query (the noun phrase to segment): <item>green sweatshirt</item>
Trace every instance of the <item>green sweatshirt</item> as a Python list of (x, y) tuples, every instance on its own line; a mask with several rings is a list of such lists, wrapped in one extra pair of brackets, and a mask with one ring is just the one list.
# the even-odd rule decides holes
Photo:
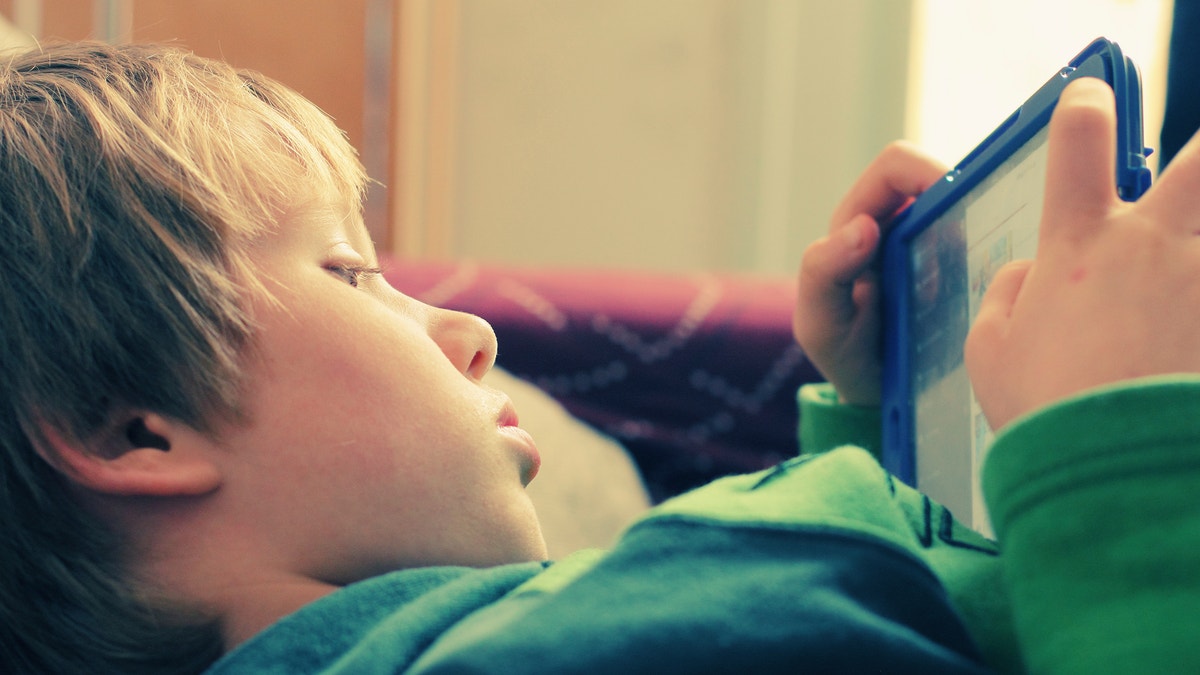
[(878, 412), (838, 405), (827, 386), (808, 386), (800, 392), (804, 456), (759, 473), (725, 478), (663, 503), (631, 527), (610, 552), (581, 552), (555, 564), (524, 563), (479, 570), (452, 566), (402, 570), (348, 586), (287, 616), (213, 665), (212, 673), (329, 673), (800, 672), (977, 673), (991, 671), (1058, 673), (1200, 672), (1200, 620), (1193, 618), (1200, 603), (1200, 506), (1194, 496), (1200, 486), (1200, 377), (1178, 377), (1139, 381), (1074, 398), (1015, 422), (997, 438), (985, 466), (984, 486), (1001, 547), (955, 522), (944, 509), (890, 477), (870, 454), (879, 437)]
[[(991, 663), (1006, 670), (1018, 667), (1017, 654), (1031, 673), (1153, 673), (1200, 672), (1200, 380), (1192, 375), (1142, 379), (1085, 393), (1015, 421), (998, 435), (985, 463), (983, 482), (990, 514), (1003, 551), (996, 568), (967, 561), (971, 556), (943, 556), (935, 546), (925, 559), (945, 585)], [(879, 439), (877, 410), (838, 405), (828, 386), (811, 386), (801, 390), (801, 444), (808, 451), (821, 452), (845, 443), (876, 449)], [(1017, 643), (1005, 624), (1010, 610)]]

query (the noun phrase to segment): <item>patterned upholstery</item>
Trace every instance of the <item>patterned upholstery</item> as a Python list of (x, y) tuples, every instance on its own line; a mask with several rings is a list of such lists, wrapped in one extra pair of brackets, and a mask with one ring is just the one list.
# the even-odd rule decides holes
[(532, 269), (472, 263), (385, 261), (385, 276), (401, 291), (431, 304), (475, 313), (491, 323), (499, 339), (498, 365), (548, 392), (575, 416), (621, 442), (633, 456), (653, 499), (659, 500), (722, 475), (764, 468), (797, 452), (795, 392), (799, 385), (820, 378), (791, 338), (793, 282), (790, 278), (705, 274), (662, 274), (609, 270)]

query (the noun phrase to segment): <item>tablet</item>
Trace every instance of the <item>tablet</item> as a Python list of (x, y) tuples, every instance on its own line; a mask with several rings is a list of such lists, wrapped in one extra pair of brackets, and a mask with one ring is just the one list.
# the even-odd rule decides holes
[(997, 269), (1010, 260), (1035, 256), (1045, 177), (1047, 125), (1060, 93), (1071, 80), (1090, 75), (1111, 84), (1117, 99), (1117, 159), (1113, 178), (1122, 199), (1135, 201), (1150, 185), (1142, 134), (1140, 81), (1136, 67), (1115, 43), (1102, 38), (1094, 41), (1038, 90), (974, 150), (895, 219), (882, 241), (883, 377), (882, 464), (896, 476), (949, 508), (959, 520), (989, 535), (990, 531), (978, 478), (992, 435), (969, 384), (963, 361), (963, 345), (982, 296)]

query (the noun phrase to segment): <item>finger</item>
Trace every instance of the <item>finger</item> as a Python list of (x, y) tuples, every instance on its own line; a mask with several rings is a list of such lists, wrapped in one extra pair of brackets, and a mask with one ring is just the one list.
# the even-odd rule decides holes
[(831, 234), (816, 241), (807, 248), (803, 256), (798, 283), (798, 311), (795, 317), (796, 337), (803, 343), (809, 333), (850, 321), (856, 310), (853, 296), (855, 282), (869, 266), (879, 239), (878, 225), (869, 217), (860, 215)]
[(858, 215), (828, 235), (816, 241), (806, 249), (802, 261), (802, 272), (807, 272), (809, 277), (822, 285), (830, 283), (845, 284), (852, 282), (870, 262), (879, 237), (879, 228), (873, 219), (865, 215)]
[(1141, 199), (1140, 207), (1154, 213), (1161, 222), (1169, 223), (1188, 233), (1200, 234), (1200, 133), (1196, 133), (1175, 156), (1155, 184)]
[(833, 230), (850, 221), (859, 214), (866, 214), (881, 222), (886, 221), (910, 200), (926, 190), (946, 173), (948, 167), (911, 144), (904, 142), (894, 142), (888, 146), (871, 162), (835, 209), (832, 216)]
[(828, 235), (814, 242), (805, 250), (800, 270), (801, 289), (813, 298), (832, 294), (839, 296), (849, 290), (855, 280), (870, 264), (879, 236), (879, 227), (869, 216), (860, 215)]
[(1114, 175), (1116, 135), (1116, 118), (1114, 96), (1107, 84), (1094, 78), (1081, 78), (1068, 85), (1061, 95), (1050, 122), (1045, 195), (1039, 245), (1053, 246), (1056, 241), (1064, 241), (1071, 245), (1092, 233), (1074, 230), (1082, 224), (1099, 224), (1117, 199)]

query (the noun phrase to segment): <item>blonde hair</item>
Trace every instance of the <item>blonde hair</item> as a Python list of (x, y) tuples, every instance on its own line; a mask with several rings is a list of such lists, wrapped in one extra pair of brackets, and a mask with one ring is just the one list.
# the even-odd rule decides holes
[(0, 70), (0, 394), (0, 552), (0, 661), (8, 670), (58, 672), (183, 672), (200, 670), (221, 652), (215, 625), (202, 616), (148, 600), (125, 577), (120, 542), (72, 499), (63, 479), (34, 452), (45, 426), (71, 439), (88, 439), (122, 407), (154, 410), (209, 431), (217, 420), (238, 418), (239, 364), (254, 335), (244, 308), (256, 278), (248, 244), (277, 225), (288, 205), (319, 192), (357, 215), (366, 178), (352, 148), (330, 119), (303, 97), (258, 73), (237, 70), (172, 47), (74, 43), (45, 46), (14, 56)]

